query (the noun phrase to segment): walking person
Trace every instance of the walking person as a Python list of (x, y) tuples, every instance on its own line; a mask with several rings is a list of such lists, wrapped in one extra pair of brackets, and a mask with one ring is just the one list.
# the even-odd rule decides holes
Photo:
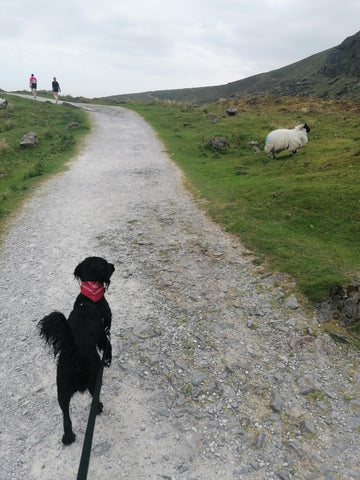
[(37, 91), (37, 80), (33, 73), (32, 72), (30, 79), (29, 84), (30, 82), (30, 86), (31, 92), (32, 92), (35, 99), (36, 99)]
[(54, 98), (56, 99), (56, 103), (58, 103), (58, 100), (59, 92), (61, 92), (60, 86), (56, 79), (56, 77), (53, 77), (52, 86), (52, 90), (54, 94)]

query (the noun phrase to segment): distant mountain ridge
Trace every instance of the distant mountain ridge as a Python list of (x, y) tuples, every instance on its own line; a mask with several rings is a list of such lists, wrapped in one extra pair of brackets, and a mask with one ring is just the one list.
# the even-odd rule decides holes
[(282, 68), (218, 86), (200, 87), (170, 90), (151, 91), (133, 94), (115, 95), (104, 98), (114, 102), (168, 100), (195, 103), (204, 103), (216, 101), (220, 98), (240, 98), (253, 95), (269, 95), (310, 96), (347, 100), (353, 100), (360, 101), (360, 31), (354, 35), (346, 38), (340, 45), (311, 56)]

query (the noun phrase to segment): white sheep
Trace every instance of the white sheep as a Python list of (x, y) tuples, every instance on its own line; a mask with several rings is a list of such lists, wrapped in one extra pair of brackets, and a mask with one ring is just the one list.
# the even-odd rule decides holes
[(301, 124), (291, 129), (281, 129), (275, 130), (269, 133), (266, 139), (264, 149), (269, 157), (271, 152), (275, 159), (275, 153), (278, 153), (284, 150), (289, 150), (293, 154), (297, 152), (297, 150), (308, 142), (307, 134), (311, 131), (307, 124)]

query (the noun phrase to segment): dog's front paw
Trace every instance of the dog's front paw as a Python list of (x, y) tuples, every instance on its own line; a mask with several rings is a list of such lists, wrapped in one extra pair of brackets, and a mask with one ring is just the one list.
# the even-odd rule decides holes
[(111, 344), (109, 344), (107, 349), (104, 361), (104, 366), (106, 367), (110, 367), (112, 359), (112, 351)]
[(72, 431), (71, 433), (67, 433), (63, 435), (62, 439), (62, 443), (65, 445), (69, 445), (75, 441), (76, 437), (74, 433)]

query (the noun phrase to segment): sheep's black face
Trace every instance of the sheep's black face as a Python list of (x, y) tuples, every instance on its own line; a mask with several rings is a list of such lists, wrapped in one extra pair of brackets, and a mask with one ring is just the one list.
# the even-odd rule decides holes
[(308, 134), (310, 131), (310, 127), (306, 124), (304, 124), (304, 128)]

